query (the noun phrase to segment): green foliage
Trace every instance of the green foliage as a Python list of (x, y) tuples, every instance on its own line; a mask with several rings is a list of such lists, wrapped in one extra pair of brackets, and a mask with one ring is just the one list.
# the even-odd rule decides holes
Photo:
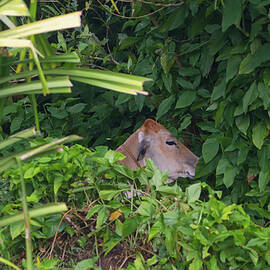
[[(24, 174), (30, 176), (25, 178), (28, 194), (27, 200), (34, 206), (38, 205), (44, 200), (53, 200), (45, 197), (54, 194), (54, 199), (58, 201), (66, 200), (68, 204), (81, 209), (86, 205), (91, 205), (85, 215), (86, 224), (93, 226), (86, 239), (92, 243), (91, 250), (98, 256), (103, 253), (108, 255), (119, 244), (124, 243), (128, 244), (129, 254), (137, 254), (135, 261), (129, 264), (128, 269), (137, 269), (141, 264), (141, 269), (171, 269), (227, 269), (231, 267), (238, 268), (244, 266), (250, 269), (261, 269), (269, 267), (269, 229), (256, 225), (240, 204), (226, 204), (220, 200), (222, 195), (220, 191), (214, 191), (208, 184), (199, 182), (188, 184), (184, 190), (179, 187), (179, 183), (169, 184), (164, 184), (168, 175), (159, 171), (151, 160), (147, 160), (147, 168), (133, 171), (115, 162), (122, 157), (119, 153), (99, 147), (97, 151), (91, 151), (79, 145), (75, 145), (71, 147), (64, 147), (64, 152), (37, 159), (23, 165)], [(55, 234), (60, 221), (59, 216), (45, 216), (31, 219), (33, 229), (32, 238), (37, 239), (47, 239)], [(2, 248), (1, 253), (9, 250), (11, 257), (19, 252), (24, 227), (19, 225), (3, 228), (0, 234), (6, 245)], [(18, 203), (17, 194), (19, 190), (18, 176), (19, 170), (7, 170), (3, 178), (4, 182), (8, 180), (10, 201), (4, 208), (1, 204), (1, 213), (18, 211), (21, 206)], [(87, 265), (94, 265), (96, 258), (78, 262), (76, 269), (86, 269)], [(60, 232), (71, 236), (67, 223), (61, 223)], [(146, 250), (140, 246), (146, 246), (152, 251), (148, 257), (142, 256)], [(142, 195), (130, 198), (126, 197), (127, 191)], [(44, 267), (48, 262), (41, 260), (42, 269), (51, 269)], [(150, 188), (149, 193), (143, 192), (149, 184)], [(84, 246), (83, 241), (76, 237), (79, 244)], [(55, 185), (60, 185), (55, 195)], [(97, 253), (98, 246), (102, 246), (102, 250)], [(99, 238), (98, 242), (93, 241), (94, 237)], [(61, 175), (62, 181), (56, 181)], [(72, 219), (79, 226), (78, 220)], [(35, 169), (29, 173), (30, 167)]]

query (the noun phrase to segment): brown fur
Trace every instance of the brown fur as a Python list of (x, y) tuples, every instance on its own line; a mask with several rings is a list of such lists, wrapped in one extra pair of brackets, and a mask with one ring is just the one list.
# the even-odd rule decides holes
[(169, 178), (176, 179), (179, 177), (193, 177), (195, 174), (195, 169), (198, 159), (193, 153), (180, 142), (162, 125), (151, 119), (147, 119), (141, 128), (140, 128), (125, 141), (123, 145), (119, 146), (116, 150), (124, 154), (126, 158), (119, 162), (134, 170), (136, 169), (137, 165), (134, 159), (137, 159), (142, 168), (145, 164), (145, 158), (151, 158), (160, 170), (169, 170)]

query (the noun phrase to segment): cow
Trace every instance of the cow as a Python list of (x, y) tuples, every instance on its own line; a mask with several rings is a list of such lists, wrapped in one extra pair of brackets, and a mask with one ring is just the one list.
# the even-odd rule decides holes
[(138, 167), (145, 167), (145, 158), (151, 158), (157, 167), (162, 171), (168, 170), (170, 180), (176, 180), (178, 177), (191, 178), (195, 177), (195, 168), (199, 158), (180, 142), (162, 125), (151, 119), (147, 119), (142, 126), (121, 145), (115, 150), (126, 156), (126, 158), (118, 162), (134, 170)]

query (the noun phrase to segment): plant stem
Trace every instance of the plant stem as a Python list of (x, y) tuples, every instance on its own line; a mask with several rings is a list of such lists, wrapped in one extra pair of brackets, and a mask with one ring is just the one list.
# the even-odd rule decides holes
[(26, 198), (26, 192), (24, 179), (23, 174), (22, 165), (21, 161), (17, 156), (16, 160), (20, 171), (21, 184), (22, 192), (22, 202), (24, 217), (25, 232), (26, 252), (26, 260), (27, 270), (32, 270), (33, 268), (33, 259), (32, 252), (31, 233), (31, 229), (30, 218), (29, 214), (28, 209)]

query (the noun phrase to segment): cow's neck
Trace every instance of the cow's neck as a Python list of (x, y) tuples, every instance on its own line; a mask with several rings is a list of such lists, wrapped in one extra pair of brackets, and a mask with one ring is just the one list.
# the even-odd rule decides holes
[(115, 150), (118, 151), (122, 153), (126, 156), (126, 159), (121, 162), (122, 163), (133, 169), (134, 169), (141, 163), (137, 162), (137, 158), (139, 154), (138, 149), (138, 131), (133, 134), (120, 146)]

